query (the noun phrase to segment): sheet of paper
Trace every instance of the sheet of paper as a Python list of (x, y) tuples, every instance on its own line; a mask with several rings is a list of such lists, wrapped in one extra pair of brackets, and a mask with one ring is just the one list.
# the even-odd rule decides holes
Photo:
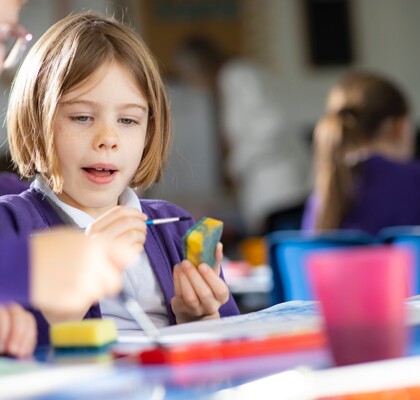
[[(304, 332), (309, 332), (319, 330), (321, 321), (317, 307), (317, 303), (308, 301), (292, 301), (279, 304), (263, 310), (247, 314), (222, 318), (217, 320), (211, 320), (194, 322), (172, 326), (160, 329), (162, 342), (167, 343), (190, 343), (196, 341), (230, 339), (232, 338), (265, 336), (273, 334), (290, 334)], [(143, 336), (126, 334), (120, 336), (118, 340), (121, 343), (150, 343), (149, 339)]]
[[(317, 302), (311, 301), (292, 301), (278, 304), (262, 310), (242, 315), (227, 317), (216, 320), (212, 320), (193, 322), (159, 329), (162, 335), (162, 343), (185, 343), (203, 340), (216, 340), (252, 336), (276, 334), (289, 334), (316, 331), (321, 329), (322, 320)], [(407, 299), (406, 305), (407, 311), (407, 323), (411, 325), (420, 324), (420, 296)], [(135, 333), (130, 332), (120, 335), (118, 341), (125, 344), (130, 343), (149, 345), (151, 340), (146, 337), (140, 331)]]

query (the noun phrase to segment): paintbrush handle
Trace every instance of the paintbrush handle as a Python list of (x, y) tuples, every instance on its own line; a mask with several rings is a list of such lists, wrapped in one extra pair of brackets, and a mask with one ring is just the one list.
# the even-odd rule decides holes
[(183, 221), (191, 219), (191, 217), (171, 217), (169, 218), (165, 218), (148, 220), (146, 221), (146, 225), (156, 225), (169, 223), (174, 222)]
[(132, 317), (143, 331), (144, 331), (145, 335), (151, 338), (155, 341), (158, 341), (160, 336), (160, 332), (153, 322), (145, 312), (138, 302), (134, 299), (126, 295), (123, 289), (119, 296), (121, 300)]

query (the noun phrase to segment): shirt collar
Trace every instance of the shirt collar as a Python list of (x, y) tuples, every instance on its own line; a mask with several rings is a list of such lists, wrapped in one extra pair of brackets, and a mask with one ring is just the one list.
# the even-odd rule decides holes
[[(70, 217), (79, 228), (84, 229), (96, 219), (85, 212), (65, 203), (56, 195), (43, 177), (39, 175), (37, 175), (31, 186), (41, 192), (47, 197), (66, 214)], [(131, 188), (127, 187), (120, 196), (118, 200), (118, 205), (121, 205), (137, 209), (142, 211), (139, 199), (136, 193)]]

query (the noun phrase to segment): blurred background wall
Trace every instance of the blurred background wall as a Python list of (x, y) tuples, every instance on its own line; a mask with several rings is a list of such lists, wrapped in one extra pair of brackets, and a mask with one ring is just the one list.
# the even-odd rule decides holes
[[(395, 79), (407, 90), (412, 100), (416, 124), (420, 119), (420, 51), (417, 44), (420, 33), (420, 1), (413, 0), (162, 0), (28, 0), (22, 12), (22, 22), (36, 39), (54, 22), (73, 11), (92, 10), (121, 15), (139, 32), (155, 54), (168, 81), (174, 116), (174, 148), (167, 174), (161, 183), (144, 195), (157, 196), (178, 202), (197, 216), (207, 214), (235, 220), (236, 203), (225, 189), (220, 172), (221, 154), (220, 143), (214, 137), (214, 123), (208, 113), (209, 104), (205, 97), (187, 99), (177, 86), (172, 63), (174, 49), (187, 34), (196, 33), (209, 36), (227, 53), (256, 60), (272, 70), (274, 78), (271, 84), (278, 88), (282, 110), (293, 126), (293, 133), (307, 139), (308, 146), (313, 125), (323, 112), (324, 101), (328, 88), (349, 67), (366, 67), (385, 73)], [(0, 154), (4, 154), (7, 146), (4, 127), (0, 132)], [(328, 50), (345, 50), (337, 59), (328, 60)], [(338, 7), (326, 20), (322, 6)], [(5, 74), (0, 89), (7, 92), (11, 78)], [(333, 26), (341, 32), (331, 36), (329, 30)], [(2, 99), (1, 110), (5, 110), (6, 104)], [(318, 43), (312, 43), (315, 35)]]

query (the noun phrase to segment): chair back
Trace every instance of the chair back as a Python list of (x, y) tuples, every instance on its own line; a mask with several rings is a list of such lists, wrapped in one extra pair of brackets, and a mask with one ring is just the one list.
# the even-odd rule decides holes
[(378, 237), (382, 242), (410, 249), (413, 255), (412, 280), (409, 288), (411, 295), (416, 295), (420, 294), (420, 226), (400, 226), (394, 227), (385, 228), (379, 232)]
[(279, 302), (297, 300), (313, 300), (314, 296), (308, 280), (306, 269), (306, 258), (313, 252), (319, 250), (356, 246), (373, 245), (377, 243), (375, 238), (365, 233), (352, 230), (342, 230), (338, 231), (331, 231), (320, 234), (313, 235), (308, 235), (301, 231), (285, 232), (274, 232), (266, 236), (268, 248), (269, 263), (272, 269), (274, 285), (273, 286), (273, 302)]

